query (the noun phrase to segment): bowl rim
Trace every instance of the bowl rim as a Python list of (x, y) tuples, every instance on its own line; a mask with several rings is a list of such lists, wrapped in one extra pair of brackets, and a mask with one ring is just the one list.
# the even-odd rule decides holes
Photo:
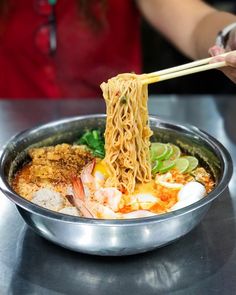
[(46, 218), (75, 224), (91, 224), (89, 225), (97, 224), (107, 226), (122, 226), (127, 225), (131, 226), (145, 223), (155, 223), (181, 216), (189, 213), (212, 202), (216, 198), (226, 189), (233, 173), (233, 163), (230, 155), (226, 148), (215, 138), (204, 131), (193, 125), (187, 124), (182, 124), (172, 120), (164, 119), (154, 116), (149, 116), (149, 120), (154, 120), (158, 124), (165, 123), (193, 133), (209, 143), (214, 147), (217, 148), (218, 156), (224, 169), (220, 179), (217, 185), (207, 196), (192, 204), (177, 210), (153, 216), (140, 218), (126, 219), (102, 219), (79, 217), (56, 212), (42, 207), (31, 202), (14, 192), (11, 188), (4, 173), (4, 162), (7, 155), (7, 149), (9, 145), (20, 140), (21, 138), (44, 129), (71, 122), (95, 118), (105, 118), (106, 114), (89, 114), (91, 115), (73, 116), (51, 121), (47, 123), (38, 125), (20, 132), (10, 138), (0, 151), (0, 189), (4, 195), (8, 197), (16, 206), (21, 208), (34, 214), (46, 217)]

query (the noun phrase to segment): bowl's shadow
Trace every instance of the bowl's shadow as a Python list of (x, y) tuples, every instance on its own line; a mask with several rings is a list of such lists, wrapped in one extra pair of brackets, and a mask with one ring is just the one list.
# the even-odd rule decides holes
[[(235, 245), (235, 241), (229, 233), (235, 231), (235, 226), (232, 218), (233, 210), (228, 190), (213, 203), (211, 208), (204, 220), (190, 233), (176, 242), (170, 245), (145, 254), (122, 257), (100, 257), (76, 253), (57, 246), (38, 236), (28, 228), (22, 234), (22, 238), (18, 246), (18, 252), (19, 262), (12, 280), (9, 294), (19, 294), (19, 277), (30, 283), (27, 288), (28, 294), (37, 294), (37, 288), (41, 287), (50, 290), (47, 294), (58, 292), (62, 294), (128, 294), (164, 294), (178, 290), (188, 288), (210, 277), (222, 267), (229, 260)], [(223, 212), (221, 217), (218, 212)]]

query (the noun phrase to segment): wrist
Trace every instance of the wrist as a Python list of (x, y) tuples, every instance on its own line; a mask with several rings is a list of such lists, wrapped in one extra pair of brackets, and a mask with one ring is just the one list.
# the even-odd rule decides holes
[(225, 27), (218, 33), (216, 38), (216, 42), (215, 42), (217, 46), (221, 46), (220, 47), (225, 49), (227, 42), (229, 38), (230, 32), (234, 29), (236, 28), (236, 22), (235, 22), (233, 23), (232, 23)]

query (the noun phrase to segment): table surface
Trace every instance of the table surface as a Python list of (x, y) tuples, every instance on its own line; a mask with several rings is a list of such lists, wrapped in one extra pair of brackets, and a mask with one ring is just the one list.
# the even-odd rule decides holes
[[(35, 234), (23, 221), (14, 205), (4, 196), (0, 194), (0, 295), (51, 294), (97, 294), (137, 294), (236, 294), (236, 171), (227, 189), (221, 197), (214, 201), (207, 215), (197, 227), (184, 237), (172, 244), (148, 253), (125, 257), (98, 257), (73, 252), (57, 246)], [(227, 96), (223, 97), (205, 96), (172, 96), (150, 97), (149, 102), (149, 113), (167, 119), (171, 119), (181, 123), (190, 123), (206, 131), (218, 139), (230, 152), (235, 165), (236, 159), (236, 98)], [(83, 114), (100, 113), (105, 111), (103, 100), (86, 100), (48, 101), (43, 100), (35, 101), (22, 100), (18, 101), (0, 101), (0, 149), (11, 136), (24, 129), (59, 118)]]

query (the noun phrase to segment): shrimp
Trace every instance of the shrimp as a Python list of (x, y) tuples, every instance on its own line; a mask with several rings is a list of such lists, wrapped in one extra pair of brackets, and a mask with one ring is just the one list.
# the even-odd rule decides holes
[(73, 195), (66, 195), (66, 197), (70, 203), (74, 206), (81, 212), (84, 217), (93, 218), (95, 217), (91, 212), (85, 205), (83, 201), (82, 201), (77, 197)]
[(99, 203), (95, 201), (89, 201), (88, 203), (89, 207), (93, 213), (97, 218), (108, 219), (117, 219), (119, 215), (120, 214), (118, 214), (108, 207)]
[(69, 202), (78, 209), (82, 213), (84, 217), (93, 218), (116, 219), (124, 219), (146, 217), (157, 215), (146, 210), (138, 210), (133, 212), (127, 213), (122, 213), (116, 212), (119, 208), (119, 204), (122, 196), (121, 192), (114, 188), (105, 188), (101, 189), (95, 193), (97, 199), (93, 200), (85, 199), (84, 191), (82, 182), (80, 178), (73, 179), (73, 185), (74, 195), (68, 195), (66, 196)]
[(66, 195), (66, 197), (70, 203), (78, 209), (82, 213), (84, 217), (88, 217), (92, 218), (95, 217), (93, 213), (90, 211), (86, 205), (85, 193), (81, 179), (82, 178), (77, 177), (73, 177), (72, 181), (73, 191), (73, 195)]
[[(117, 189), (113, 188), (105, 188), (98, 190), (95, 194), (95, 201), (91, 198), (86, 197), (83, 185), (81, 178), (77, 177), (73, 177), (72, 183), (73, 189), (73, 195), (67, 195), (67, 198), (70, 203), (78, 208), (85, 217), (94, 217), (98, 216), (101, 218), (116, 218), (115, 210), (118, 210), (118, 206), (122, 195)], [(107, 205), (108, 207), (104, 206)]]
[[(73, 177), (72, 179), (73, 195), (67, 195), (67, 198), (71, 204), (75, 206), (81, 212), (84, 217), (93, 218), (116, 219), (136, 218), (143, 217), (154, 216), (155, 214), (146, 210), (137, 210), (133, 212), (126, 213), (118, 212), (122, 204), (122, 193), (118, 189), (110, 187), (101, 187), (98, 189), (96, 189), (94, 178), (92, 175), (93, 168), (94, 170), (95, 161), (91, 161), (83, 170), (80, 177)], [(134, 202), (150, 202), (149, 206), (155, 201), (156, 203), (156, 198), (150, 195), (137, 195), (131, 200)]]
[[(85, 217), (111, 218), (113, 219), (118, 217), (114, 211), (118, 210), (118, 206), (122, 195), (117, 189), (113, 188), (104, 188), (97, 191), (94, 196), (95, 200), (91, 198), (85, 196), (85, 192), (83, 183), (80, 177), (73, 177), (72, 182), (73, 191), (73, 195), (68, 195), (66, 196), (68, 200), (72, 205), (76, 206), (83, 215)], [(89, 179), (89, 172), (88, 175), (86, 170), (83, 175), (84, 179)], [(90, 168), (91, 170), (91, 165)]]
[(99, 202), (107, 206), (114, 211), (118, 211), (120, 202), (121, 200), (122, 194), (118, 189), (114, 188), (102, 188), (95, 192), (95, 199)]
[(85, 195), (84, 188), (82, 183), (81, 178), (74, 176), (72, 178), (72, 183), (73, 191), (80, 200), (85, 201)]
[(88, 163), (82, 171), (81, 174), (81, 179), (84, 185), (85, 184), (89, 184), (94, 183), (94, 176), (93, 178), (92, 173), (96, 163), (96, 160), (94, 159), (89, 163)]
[(96, 162), (95, 158), (94, 160), (90, 162), (90, 163), (85, 166), (81, 173), (81, 176), (80, 176), (83, 186), (84, 194), (86, 198), (91, 198), (92, 194), (93, 196), (96, 189), (95, 180), (95, 179), (92, 174), (94, 168), (96, 163)]

